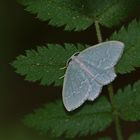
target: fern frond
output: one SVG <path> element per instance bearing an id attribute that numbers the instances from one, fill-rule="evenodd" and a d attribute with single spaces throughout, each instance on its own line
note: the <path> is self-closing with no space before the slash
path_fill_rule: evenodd
<path id="1" fill-rule="evenodd" d="M 33 82 L 38 81 L 40 80 L 42 85 L 49 85 L 53 83 L 58 86 L 58 85 L 62 85 L 62 79 L 59 78 L 63 76 L 64 76 L 65 69 L 61 69 L 66 66 L 67 59 L 68 60 L 74 53 L 84 49 L 84 46 L 79 44 L 77 45 L 70 44 L 66 44 L 63 46 L 58 45 L 48 44 L 48 47 L 39 47 L 38 46 L 37 51 L 34 50 L 30 50 L 26 51 L 26 55 L 22 55 L 18 56 L 16 60 L 12 63 L 13 67 L 17 70 L 15 71 L 20 74 L 26 76 L 26 78 L 25 79 Z"/>
<path id="2" fill-rule="evenodd" d="M 111 26 L 117 25 L 122 21 L 123 21 L 131 14 L 136 10 L 138 9 L 140 2 L 139 0 L 110 0 L 106 1 L 100 0 L 85 0 L 87 1 L 79 0 L 70 0 L 72 1 L 64 0 L 17 0 L 21 3 L 27 7 L 26 10 L 36 14 L 38 18 L 44 21 L 48 21 L 49 19 L 49 24 L 56 26 L 64 26 L 65 24 L 65 29 L 68 30 L 74 30 L 72 29 L 79 30 L 83 30 L 87 28 L 95 22 L 95 20 L 99 21 L 99 23 L 108 27 L 113 27 Z"/>
<path id="3" fill-rule="evenodd" d="M 130 136 L 128 140 L 140 140 L 140 133 L 135 133 L 137 134 L 132 134 L 134 135 Z"/>
<path id="4" fill-rule="evenodd" d="M 109 126 L 112 121 L 112 109 L 110 104 L 105 97 L 101 97 L 99 100 L 92 105 L 90 104 L 85 104 L 80 110 L 80 111 L 73 113 L 69 113 L 65 111 L 63 105 L 61 101 L 57 101 L 56 103 L 51 103 L 47 105 L 43 108 L 36 110 L 35 113 L 27 116 L 24 121 L 26 125 L 27 125 L 36 129 L 44 133 L 48 133 L 54 137 L 58 137 L 62 135 L 63 134 L 66 136 L 64 137 L 71 138 L 77 136 L 84 136 L 88 134 L 92 134 L 103 130 Z"/>
<path id="5" fill-rule="evenodd" d="M 117 94 L 115 95 L 114 99 L 116 106 L 117 104 L 117 109 L 119 114 L 118 114 L 123 120 L 130 121 L 135 121 L 140 120 L 140 81 L 136 82 L 133 86 L 128 85 L 128 86 L 123 89 L 125 90 L 119 90 Z"/>
<path id="6" fill-rule="evenodd" d="M 120 31 L 116 32 L 111 36 L 110 40 L 119 40 L 123 42 L 124 42 L 125 46 L 124 54 L 123 55 L 116 68 L 116 70 L 117 72 L 122 74 L 131 72 L 131 71 L 135 70 L 136 67 L 140 67 L 140 22 L 137 22 L 135 19 L 134 21 L 130 23 L 127 29 L 123 27 L 122 27 Z"/>

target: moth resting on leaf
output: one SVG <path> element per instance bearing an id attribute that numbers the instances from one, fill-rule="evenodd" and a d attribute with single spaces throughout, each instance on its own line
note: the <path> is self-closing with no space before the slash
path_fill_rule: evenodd
<path id="1" fill-rule="evenodd" d="M 71 56 L 71 60 L 68 65 L 65 75 L 64 79 L 62 95 L 63 101 L 65 108 L 69 111 L 71 111 L 77 108 L 83 104 L 86 100 L 93 101 L 98 97 L 101 91 L 103 86 L 108 84 L 112 82 L 115 79 L 116 75 L 114 68 L 118 61 L 122 55 L 124 47 L 123 43 L 119 41 L 108 41 L 106 42 L 100 43 L 96 45 L 90 47 L 84 50 L 77 55 L 75 56 L 76 55 Z"/>

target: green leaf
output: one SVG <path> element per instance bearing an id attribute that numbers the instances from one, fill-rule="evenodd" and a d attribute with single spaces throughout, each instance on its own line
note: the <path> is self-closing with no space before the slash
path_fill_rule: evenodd
<path id="1" fill-rule="evenodd" d="M 109 137 L 103 137 L 98 139 L 96 140 L 113 140 Z"/>
<path id="2" fill-rule="evenodd" d="M 66 138 L 71 138 L 77 136 L 84 136 L 88 134 L 92 134 L 98 132 L 98 131 L 102 131 L 109 126 L 112 121 L 112 111 L 110 103 L 109 103 L 105 97 L 102 97 L 92 104 L 86 104 L 79 110 L 81 111 L 77 111 L 70 113 L 66 112 L 61 101 L 57 101 L 56 103 L 51 103 L 47 105 L 43 108 L 36 110 L 34 114 L 29 115 L 24 119 L 25 124 L 38 130 L 44 133 L 50 134 L 54 137 L 59 137 L 64 134 Z"/>
<path id="3" fill-rule="evenodd" d="M 130 137 L 128 140 L 140 140 L 140 133 L 136 133 L 138 134 L 134 134 L 131 136 Z"/>
<path id="4" fill-rule="evenodd" d="M 49 24 L 56 26 L 64 26 L 65 24 L 65 29 L 68 30 L 74 30 L 72 29 L 79 30 L 83 30 L 87 28 L 97 20 L 100 23 L 108 27 L 111 27 L 118 24 L 123 21 L 131 14 L 139 8 L 140 1 L 138 0 L 103 0 L 83 0 L 33 0 L 17 0 L 21 3 L 27 7 L 26 10 L 31 12 L 37 14 L 37 17 L 43 21 L 48 21 L 49 19 Z"/>
<path id="5" fill-rule="evenodd" d="M 119 90 L 117 94 L 115 95 L 114 100 L 117 107 L 117 110 L 119 114 L 118 114 L 121 118 L 122 119 L 128 121 L 136 121 L 140 120 L 140 81 L 136 82 L 133 86 L 128 85 L 128 86 L 123 89 L 125 90 Z"/>
<path id="6" fill-rule="evenodd" d="M 124 53 L 117 66 L 116 69 L 117 72 L 122 74 L 131 72 L 131 71 L 135 70 L 135 67 L 140 67 L 140 22 L 136 22 L 135 20 L 131 23 L 130 23 L 127 29 L 123 27 L 122 27 L 120 31 L 116 32 L 111 36 L 110 40 L 119 40 L 123 42 L 124 42 L 125 46 L 125 48 Z"/>
<path id="7" fill-rule="evenodd" d="M 77 46 L 72 44 L 65 44 L 65 46 L 64 47 L 59 45 L 48 44 L 48 47 L 39 47 L 38 46 L 37 51 L 33 50 L 30 50 L 26 51 L 26 55 L 21 55 L 17 57 L 17 58 L 12 64 L 16 70 L 16 72 L 20 74 L 21 75 L 26 75 L 26 80 L 33 81 L 33 82 L 38 81 L 40 80 L 42 85 L 49 85 L 53 83 L 58 86 L 58 85 L 62 85 L 62 79 L 64 78 L 60 79 L 60 77 L 62 77 L 64 75 L 65 69 L 60 69 L 63 68 L 66 66 L 67 59 L 68 60 L 74 53 L 84 49 L 84 46 L 79 44 Z"/>

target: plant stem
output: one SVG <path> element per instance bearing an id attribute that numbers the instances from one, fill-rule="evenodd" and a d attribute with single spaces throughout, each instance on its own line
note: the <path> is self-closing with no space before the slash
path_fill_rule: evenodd
<path id="1" fill-rule="evenodd" d="M 102 37 L 100 27 L 98 21 L 95 21 L 95 27 L 97 35 L 98 41 L 100 44 L 102 41 Z"/>
<path id="2" fill-rule="evenodd" d="M 115 127 L 117 138 L 119 140 L 123 140 L 122 131 L 121 129 L 119 117 L 117 113 L 115 104 L 113 100 L 114 92 L 113 87 L 110 83 L 108 86 L 109 97 L 112 105 L 112 106 L 114 114 Z"/>
<path id="3" fill-rule="evenodd" d="M 114 92 L 112 84 L 109 84 L 108 87 L 109 96 L 111 104 L 113 109 L 114 115 L 115 127 L 117 138 L 119 140 L 123 140 L 122 131 L 121 129 L 119 117 L 116 110 L 115 104 L 113 100 Z M 95 27 L 97 35 L 98 41 L 100 44 L 102 41 L 102 37 L 100 27 L 98 21 L 95 21 Z"/>

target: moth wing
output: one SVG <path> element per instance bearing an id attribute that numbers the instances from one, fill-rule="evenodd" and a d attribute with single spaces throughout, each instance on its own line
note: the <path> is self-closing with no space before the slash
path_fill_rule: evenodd
<path id="1" fill-rule="evenodd" d="M 98 73 L 98 74 L 96 78 L 96 82 L 97 80 L 99 84 L 100 83 L 104 85 L 106 85 L 112 82 L 116 77 L 117 76 L 115 72 L 114 68 L 110 68 L 106 70 L 100 70 L 99 68 Z"/>
<path id="2" fill-rule="evenodd" d="M 97 68 L 92 65 L 89 64 L 85 62 L 84 64 L 89 72 L 91 76 L 91 78 L 92 76 L 94 80 L 99 84 L 103 86 L 104 85 L 106 85 L 113 81 L 116 77 L 116 73 L 115 72 L 114 67 L 106 69 L 106 70 L 101 69 Z"/>
<path id="3" fill-rule="evenodd" d="M 93 101 L 98 97 L 101 92 L 102 88 L 102 85 L 97 82 L 93 79 L 90 78 L 91 89 L 89 93 L 88 98 L 89 101 Z"/>
<path id="4" fill-rule="evenodd" d="M 83 104 L 87 99 L 89 92 L 91 89 L 91 88 L 88 77 L 87 78 L 86 72 L 82 69 L 81 69 L 79 65 L 73 61 L 71 63 L 70 61 L 68 68 L 67 68 L 64 80 L 63 89 L 62 93 L 63 101 L 64 105 L 68 111 L 71 111 L 77 108 Z"/>
<path id="5" fill-rule="evenodd" d="M 91 47 L 88 48 L 81 52 L 78 56 L 78 58 L 82 60 L 84 62 L 89 63 L 89 64 L 94 66 L 95 68 L 104 69 L 104 70 L 110 68 L 111 68 L 116 65 L 116 64 L 121 56 L 123 52 L 124 44 L 122 42 L 118 41 L 109 41 L 101 43 L 100 43 Z"/>

